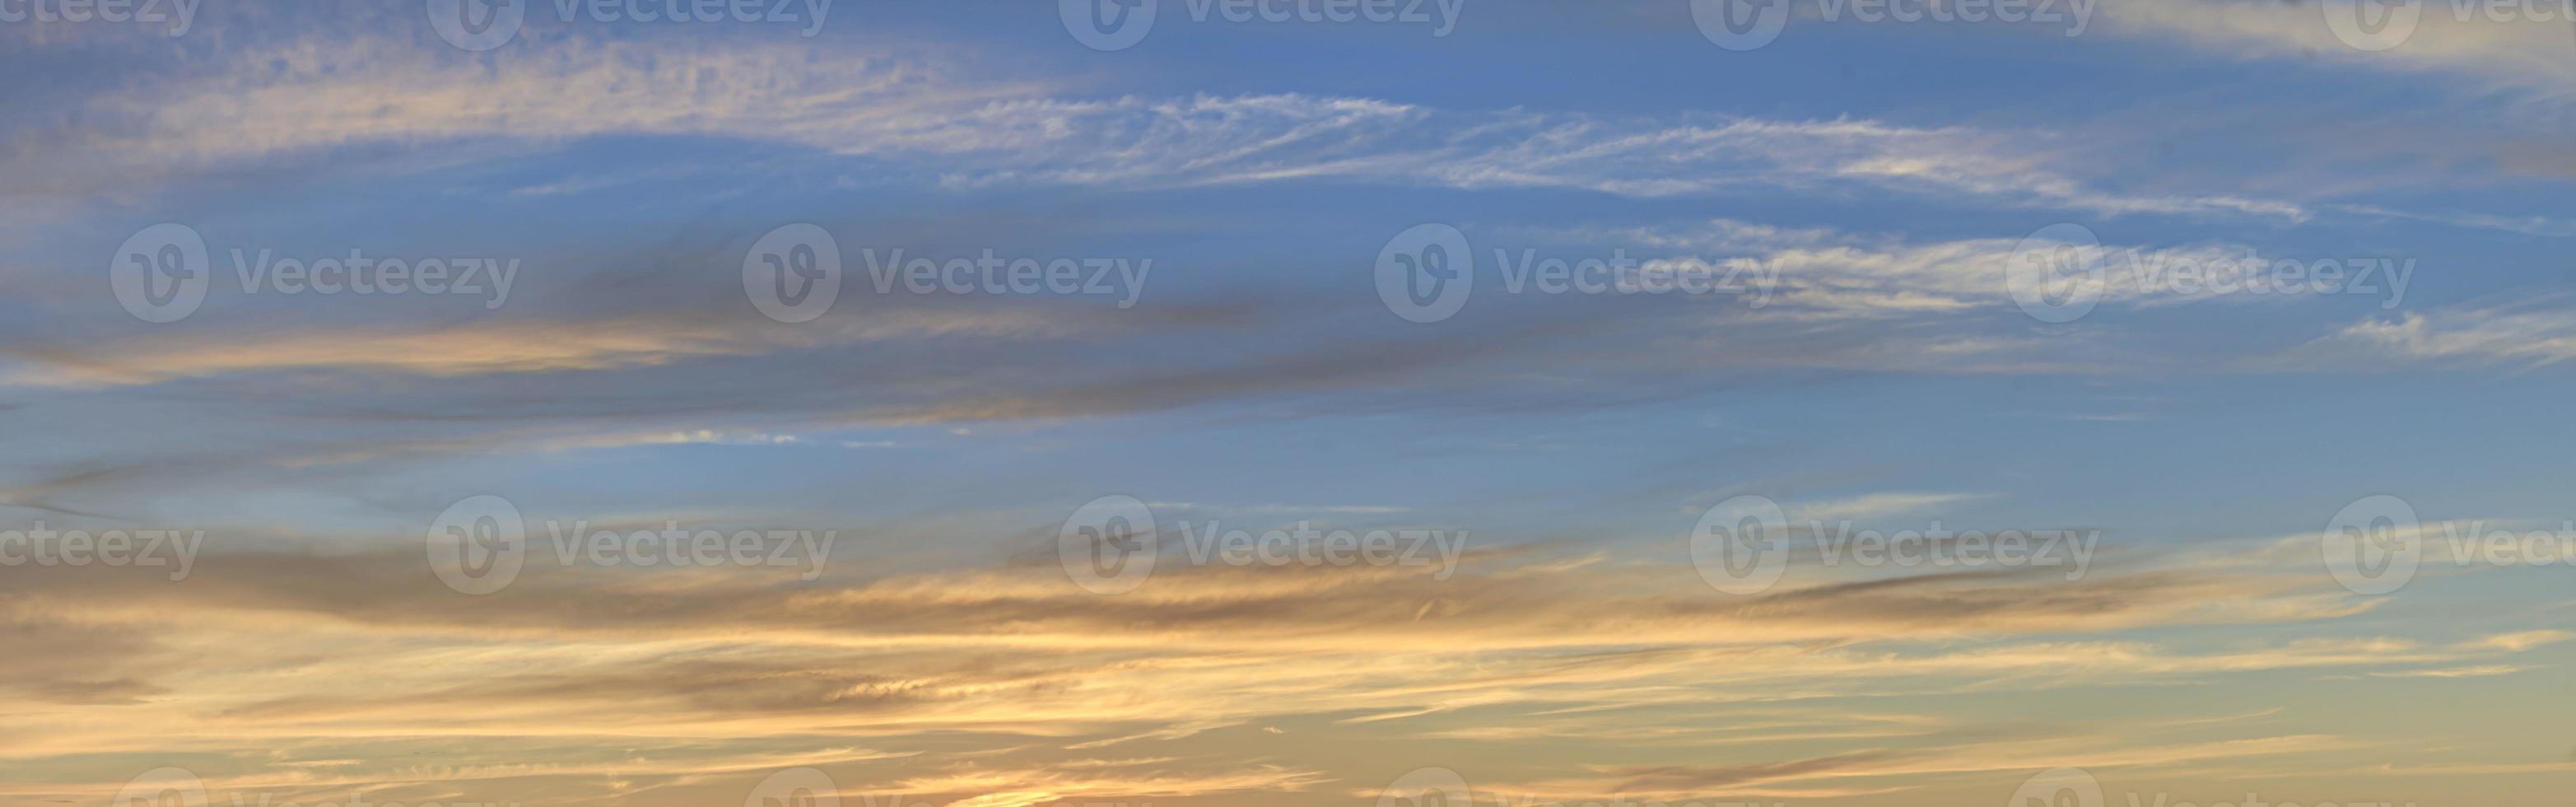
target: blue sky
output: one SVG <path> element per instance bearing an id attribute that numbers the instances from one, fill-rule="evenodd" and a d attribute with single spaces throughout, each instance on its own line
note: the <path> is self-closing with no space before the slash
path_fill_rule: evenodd
<path id="1" fill-rule="evenodd" d="M 2435 2 L 2392 48 L 2364 49 L 2329 24 L 2349 3 L 2102 0 L 2081 24 L 1862 22 L 1851 6 L 1796 3 L 1775 42 L 1736 51 L 1704 35 L 1689 1 L 1458 4 L 1454 24 L 1200 20 L 1171 0 L 1132 46 L 1090 48 L 1049 2 L 831 4 L 821 19 L 646 23 L 534 2 L 500 42 L 451 42 L 431 21 L 455 5 L 203 3 L 182 28 L 107 21 L 1 20 L 0 147 L 0 431 L 0 627 L 24 648 L 0 663 L 0 803 L 109 803 L 138 786 L 181 781 L 209 798 L 663 805 L 776 797 L 811 770 L 842 793 L 943 805 L 1400 803 L 1425 777 L 1457 776 L 1481 803 L 2007 804 L 2074 768 L 2099 799 L 2537 805 L 2564 791 L 2576 743 L 2563 726 L 2569 564 L 2526 551 L 2576 542 L 2563 485 L 2573 384 L 2576 25 L 2543 5 L 2465 19 Z M 1187 552 L 1206 526 L 1455 537 L 1466 550 L 1433 575 L 1401 563 L 1226 565 Z M 2093 536 L 2083 571 L 1838 560 L 1821 535 L 1949 529 Z M 830 534 L 828 561 L 682 568 L 550 554 L 552 533 L 665 526 L 759 534 L 764 551 Z M 907 290 L 871 274 L 895 253 L 942 262 L 983 255 L 1101 267 L 1102 292 Z M 1141 588 L 1087 591 L 1075 529 L 1106 497 L 1134 497 L 1162 550 Z M 470 291 L 320 292 L 251 268 L 349 257 L 492 267 Z M 1745 278 L 1743 292 L 1514 291 L 1521 255 Z M 454 578 L 442 531 L 475 496 L 507 500 L 528 563 L 483 592 Z M 186 571 L 22 555 L 34 530 L 197 534 Z M 800 321 L 764 307 L 769 234 L 827 232 L 829 308 Z M 1380 288 L 1424 255 L 1408 231 L 1460 238 L 1473 286 L 1454 314 L 1415 317 Z M 1708 554 L 1747 547 L 1703 518 L 1751 500 L 1787 515 L 1771 583 L 1731 592 Z M 2349 582 L 2348 506 L 2385 493 L 2409 509 L 2386 528 L 2412 564 L 2389 592 Z M 2300 293 L 2261 293 L 2129 268 L 2318 266 L 2389 270 Z M 117 285 L 156 261 L 204 294 L 170 304 Z M 2461 530 L 2530 537 L 2505 556 L 2459 557 Z M 2015 297 L 2072 266 L 2075 311 Z M 2076 232 L 2078 265 L 2033 263 Z"/>

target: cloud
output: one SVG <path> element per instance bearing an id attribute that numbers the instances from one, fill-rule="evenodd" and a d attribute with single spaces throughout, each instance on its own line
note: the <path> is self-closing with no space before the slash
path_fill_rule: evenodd
<path id="1" fill-rule="evenodd" d="M 2289 351 L 2280 361 L 2305 365 L 2324 361 L 2340 366 L 2387 367 L 2389 362 L 2475 367 L 2498 365 L 2543 366 L 2576 357 L 2576 312 L 2563 308 L 2564 300 L 2542 299 L 2528 302 L 2486 307 L 2454 307 L 2421 312 L 2408 312 L 2393 319 L 2370 318 Z"/>
<path id="2" fill-rule="evenodd" d="M 2568 19 L 2527 19 L 2505 22 L 2487 20 L 2481 11 L 2461 20 L 2454 8 L 2478 12 L 2485 7 L 2434 2 L 2412 5 L 2421 12 L 2412 33 L 2401 43 L 2382 51 L 2366 52 L 2340 40 L 2325 15 L 2354 6 L 2337 2 L 2268 3 L 2227 0 L 2165 0 L 2145 3 L 2107 3 L 2102 6 L 2104 31 L 2173 40 L 2211 53 L 2231 57 L 2326 58 L 2342 68 L 2456 75 L 2483 83 L 2560 95 L 2576 89 L 2576 49 L 2571 51 Z M 2541 13 L 2554 15 L 2555 7 L 2541 5 Z"/>
<path id="3" fill-rule="evenodd" d="M 715 136 L 786 145 L 871 161 L 873 175 L 905 176 L 950 187 L 1063 186 L 1162 188 L 1322 179 L 1471 189 L 1549 188 L 1651 198 L 1760 189 L 1799 191 L 1858 186 L 2018 208 L 2076 209 L 2100 215 L 2195 213 L 2296 220 L 2308 214 L 2299 204 L 2226 195 L 2132 195 L 2094 187 L 2069 171 L 2083 164 L 2042 133 L 1989 131 L 1965 126 L 1912 126 L 1865 119 L 1783 120 L 1690 113 L 1657 117 L 1437 109 L 1379 99 L 1292 94 L 1087 98 L 1062 96 L 1047 82 L 982 78 L 921 48 L 881 45 L 829 50 L 751 42 L 644 43 L 574 38 L 506 60 L 487 61 L 360 38 L 324 43 L 306 41 L 238 55 L 224 71 L 87 102 L 78 126 L 16 132 L 21 155 L 79 153 L 82 159 L 13 159 L 4 169 L 32 184 L 65 171 L 110 172 L 89 184 L 146 180 L 242 164 L 322 161 L 332 154 L 402 148 L 420 169 L 496 156 L 490 143 L 524 151 L 599 135 Z"/>
<path id="4" fill-rule="evenodd" d="M 2192 647 L 2191 626 L 2331 619 L 2357 608 L 2320 575 L 2288 577 L 2225 569 L 2137 569 L 2073 585 L 2049 576 L 1933 573 L 1859 585 L 1801 581 L 1763 598 L 1719 596 L 1671 561 L 1637 557 L 1568 565 L 1543 553 L 1472 553 L 1461 575 L 1445 582 L 1395 568 L 1174 569 L 1128 595 L 1106 599 L 1073 587 L 1051 563 L 880 575 L 863 563 L 806 585 L 757 569 L 591 569 L 554 567 L 542 546 L 512 588 L 483 597 L 457 595 L 426 574 L 417 548 L 209 553 L 184 584 L 112 568 L 0 569 L 19 632 L 60 650 L 11 662 L 12 678 L 38 685 L 114 681 L 124 717 L 112 729 L 84 723 L 76 706 L 40 700 L 13 713 L 14 758 L 158 754 L 227 756 L 247 782 L 284 781 L 267 748 L 342 749 L 395 737 L 440 748 L 441 773 L 347 769 L 304 784 L 478 780 L 468 791 L 514 793 L 537 782 L 591 793 L 612 769 L 657 779 L 736 766 L 716 758 L 845 753 L 851 743 L 905 750 L 899 788 L 974 796 L 1194 792 L 1315 786 L 1313 770 L 1243 764 L 1241 757 L 1139 763 L 1119 772 L 1038 761 L 1022 750 L 1006 765 L 976 755 L 1022 748 L 1226 748 L 1272 734 L 1256 727 L 1316 723 L 1326 735 L 1392 730 L 1470 744 L 1511 739 L 1492 730 L 1617 709 L 1665 715 L 1622 722 L 1630 746 L 1679 749 L 1724 742 L 1691 717 L 1712 710 L 1787 709 L 1791 722 L 1830 725 L 1849 698 L 2177 683 L 2274 670 L 2436 671 L 2501 664 L 2538 640 L 2506 638 L 2447 647 L 2368 637 Z M 509 768 L 527 750 L 450 748 L 446 739 L 485 734 L 556 743 L 546 766 Z M 1858 774 L 1775 760 L 1731 775 L 1744 785 Z M 1723 784 L 1713 774 L 1631 771 L 1616 776 L 1657 792 Z M 1959 764 L 1875 752 L 1835 763 L 1925 771 Z M 606 736 L 641 759 L 585 764 L 571 751 Z M 2148 628 L 2163 639 L 2066 638 Z M 1937 737 L 1890 728 L 1878 739 L 1907 745 Z"/>

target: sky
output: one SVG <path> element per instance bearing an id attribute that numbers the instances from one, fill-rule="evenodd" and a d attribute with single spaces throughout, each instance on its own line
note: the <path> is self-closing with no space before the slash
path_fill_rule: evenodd
<path id="1" fill-rule="evenodd" d="M 2567 496 L 2576 335 L 2576 11 L 2561 3 L 2341 0 L 1420 0 L 955 0 L 951 2 L 0 0 L 0 210 L 0 805 L 736 805 L 749 807 L 1466 805 L 2560 805 L 2576 778 L 2576 501 Z"/>

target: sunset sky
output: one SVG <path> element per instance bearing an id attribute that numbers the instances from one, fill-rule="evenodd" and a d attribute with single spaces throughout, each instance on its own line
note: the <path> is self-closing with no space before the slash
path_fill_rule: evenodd
<path id="1" fill-rule="evenodd" d="M 1649 803 L 1949 807 L 2366 803 L 2562 807 L 2576 782 L 2576 204 L 2576 8 L 2428 3 L 2401 36 L 2335 24 L 2354 0 L 2052 0 L 2056 22 L 1872 21 L 1838 0 L 1796 0 L 1781 29 L 1728 29 L 1729 0 L 1236 2 L 992 0 L 600 5 L 523 0 L 477 27 L 484 0 L 135 2 L 163 21 L 67 17 L 63 0 L 0 0 L 0 263 L 0 805 L 1271 806 Z"/>

